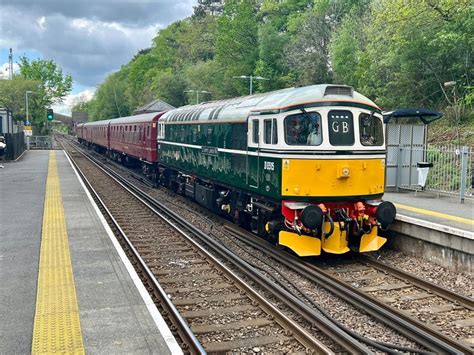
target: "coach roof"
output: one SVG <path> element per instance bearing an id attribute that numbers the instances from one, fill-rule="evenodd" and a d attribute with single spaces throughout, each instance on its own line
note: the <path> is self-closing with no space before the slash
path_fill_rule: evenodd
<path id="1" fill-rule="evenodd" d="M 90 122 L 83 124 L 86 126 L 97 126 L 106 125 L 113 124 L 111 125 L 122 124 L 135 124 L 139 123 L 156 121 L 163 114 L 160 112 L 153 112 L 155 113 L 150 113 L 124 117 L 114 119 L 110 119 L 98 121 Z"/>

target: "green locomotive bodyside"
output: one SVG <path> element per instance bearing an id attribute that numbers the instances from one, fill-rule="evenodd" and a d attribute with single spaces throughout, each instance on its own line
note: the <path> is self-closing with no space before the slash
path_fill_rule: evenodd
<path id="1" fill-rule="evenodd" d="M 200 178 L 237 188 L 252 194 L 264 196 L 276 200 L 281 199 L 281 159 L 259 156 L 257 149 L 247 147 L 247 122 L 198 124 L 187 122 L 181 122 L 167 125 L 164 137 L 159 144 L 159 155 L 162 163 L 185 173 L 199 176 Z"/>

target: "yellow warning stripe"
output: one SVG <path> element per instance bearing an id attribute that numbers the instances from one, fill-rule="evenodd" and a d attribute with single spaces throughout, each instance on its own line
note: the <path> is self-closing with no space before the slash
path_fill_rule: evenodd
<path id="1" fill-rule="evenodd" d="M 84 354 L 84 350 L 77 302 L 69 248 L 68 238 L 55 152 L 51 151 L 49 157 L 49 161 L 44 210 L 37 291 L 37 297 L 32 346 L 32 354 L 49 353 L 65 353 Z"/>
<path id="2" fill-rule="evenodd" d="M 396 208 L 398 209 L 402 209 L 418 213 L 429 215 L 436 217 L 442 218 L 455 221 L 462 223 L 473 225 L 474 224 L 474 220 L 455 216 L 446 214 L 418 208 L 400 204 L 395 204 Z"/>

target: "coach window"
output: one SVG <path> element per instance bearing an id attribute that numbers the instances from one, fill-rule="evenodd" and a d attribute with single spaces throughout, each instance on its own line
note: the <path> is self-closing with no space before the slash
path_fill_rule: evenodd
<path id="1" fill-rule="evenodd" d="M 383 133 L 383 125 L 381 119 L 377 117 L 372 114 L 361 113 L 359 117 L 359 121 L 360 139 L 361 144 L 365 146 L 379 146 L 383 145 L 384 140 Z"/>
<path id="2" fill-rule="evenodd" d="M 268 120 L 264 120 L 264 140 L 265 144 L 276 144 L 278 143 L 277 130 L 277 124 L 276 119 L 266 119 Z"/>
<path id="3" fill-rule="evenodd" d="M 259 140 L 259 121 L 257 120 L 252 120 L 253 127 L 252 134 L 252 142 L 256 144 L 258 144 Z"/>
<path id="4" fill-rule="evenodd" d="M 197 142 L 197 128 L 193 128 L 192 131 L 192 142 L 195 143 Z"/>

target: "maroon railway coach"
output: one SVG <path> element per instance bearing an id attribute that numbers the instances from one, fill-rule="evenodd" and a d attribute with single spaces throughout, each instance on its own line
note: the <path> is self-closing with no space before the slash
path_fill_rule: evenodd
<path id="1" fill-rule="evenodd" d="M 157 133 L 158 121 L 164 112 L 159 113 L 151 113 L 115 119 L 108 121 L 109 129 L 109 149 L 112 158 L 119 158 L 120 154 L 142 161 L 149 163 L 158 163 L 157 144 Z"/>
<path id="2" fill-rule="evenodd" d="M 155 175 L 158 161 L 157 132 L 159 119 L 165 112 L 157 112 L 107 120 L 99 121 L 82 124 L 77 126 L 77 132 L 78 140 L 83 143 L 101 153 L 105 153 L 114 160 L 131 165 L 139 165 L 145 175 Z"/>

